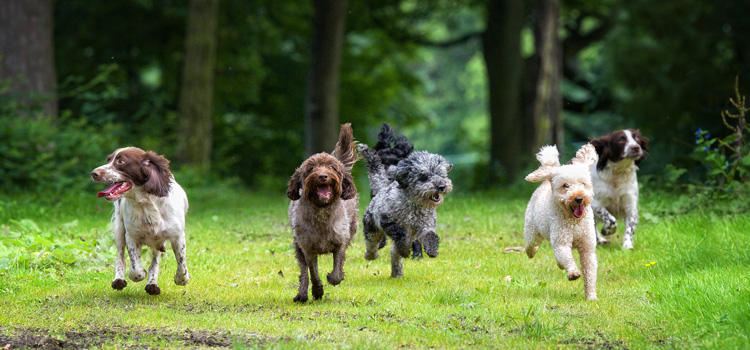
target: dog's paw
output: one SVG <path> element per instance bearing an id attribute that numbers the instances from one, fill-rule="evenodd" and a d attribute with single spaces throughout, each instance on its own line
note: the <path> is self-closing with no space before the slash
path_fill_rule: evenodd
<path id="1" fill-rule="evenodd" d="M 308 295 L 306 294 L 297 294 L 293 299 L 294 302 L 299 303 L 304 303 L 308 301 Z"/>
<path id="2" fill-rule="evenodd" d="M 634 248 L 633 236 L 625 236 L 623 239 L 622 245 L 622 249 L 627 250 L 633 250 Z"/>
<path id="3" fill-rule="evenodd" d="M 434 232 L 430 232 L 421 237 L 422 243 L 423 248 L 424 246 L 424 251 L 429 257 L 433 258 L 437 257 L 438 253 L 439 243 L 440 239 Z"/>
<path id="4" fill-rule="evenodd" d="M 340 284 L 344 279 L 345 278 L 341 278 L 336 274 L 335 274 L 332 272 L 327 275 L 327 279 L 328 283 L 335 286 L 336 285 Z"/>
<path id="5" fill-rule="evenodd" d="M 141 281 L 145 279 L 146 275 L 145 270 L 141 269 L 137 271 L 135 269 L 131 269 L 129 275 L 130 279 L 135 282 L 137 282 Z"/>
<path id="6" fill-rule="evenodd" d="M 572 281 L 576 280 L 581 277 L 581 275 L 579 271 L 573 271 L 568 273 L 567 277 L 569 281 Z"/>
<path id="7" fill-rule="evenodd" d="M 113 289 L 118 290 L 122 290 L 125 286 L 126 288 L 127 282 L 123 279 L 116 279 L 112 281 L 111 286 Z"/>
<path id="8" fill-rule="evenodd" d="M 189 272 L 186 271 L 184 274 L 176 273 L 174 277 L 174 280 L 175 284 L 182 286 L 186 285 L 189 281 L 190 280 L 190 276 Z"/>
<path id="9" fill-rule="evenodd" d="M 157 284 L 147 284 L 145 288 L 145 290 L 148 294 L 153 295 L 159 295 L 160 293 L 160 289 Z"/>
<path id="10" fill-rule="evenodd" d="M 610 244 L 610 241 L 606 239 L 602 238 L 597 238 L 597 245 L 602 246 L 606 246 Z"/>
<path id="11" fill-rule="evenodd" d="M 317 286 L 313 285 L 312 288 L 312 293 L 314 300 L 318 300 L 322 298 L 324 294 L 324 290 L 322 284 L 321 286 Z"/>
<path id="12" fill-rule="evenodd" d="M 367 260 L 373 260 L 377 259 L 378 256 L 378 252 L 376 251 L 374 252 L 366 251 L 364 257 Z"/>
<path id="13" fill-rule="evenodd" d="M 536 247 L 526 247 L 525 250 L 526 253 L 529 258 L 534 258 L 538 250 L 538 246 L 534 246 Z"/>

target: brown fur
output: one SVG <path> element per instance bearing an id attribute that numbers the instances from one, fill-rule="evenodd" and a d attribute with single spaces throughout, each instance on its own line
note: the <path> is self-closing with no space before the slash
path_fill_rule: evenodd
<path id="1" fill-rule="evenodd" d="M 607 135 L 594 139 L 590 142 L 595 148 L 599 158 L 597 165 L 597 169 L 601 171 L 606 165 L 608 160 L 614 162 L 612 163 L 622 160 L 622 155 L 624 152 L 624 148 L 627 141 L 625 132 L 622 130 L 617 130 Z M 648 138 L 642 135 L 638 129 L 630 129 L 631 132 L 635 141 L 638 142 L 643 152 L 642 156 L 635 160 L 635 165 L 640 165 L 641 161 L 646 158 L 649 152 L 649 142 Z"/>
<path id="2" fill-rule="evenodd" d="M 159 155 L 152 151 L 145 151 L 134 147 L 123 150 L 117 154 L 118 157 L 113 164 L 116 170 L 120 171 L 136 185 L 142 186 L 147 193 L 161 197 L 165 197 L 169 191 L 169 183 L 172 175 L 169 169 L 169 161 L 164 157 Z M 108 156 L 107 162 L 109 163 L 114 155 L 114 153 Z"/>
<path id="3" fill-rule="evenodd" d="M 350 124 L 344 124 L 341 129 L 340 138 L 332 154 L 318 153 L 305 160 L 292 176 L 288 185 L 287 195 L 292 201 L 289 208 L 290 221 L 294 235 L 294 244 L 297 261 L 300 268 L 300 287 L 294 302 L 304 302 L 308 300 L 308 286 L 311 279 L 313 297 L 319 300 L 323 295 L 323 286 L 318 274 L 317 257 L 321 254 L 333 253 L 333 271 L 326 276 L 329 283 L 335 286 L 344 280 L 343 264 L 345 259 L 345 250 L 351 243 L 357 229 L 357 212 L 358 202 L 357 193 L 350 170 L 358 158 L 354 149 L 355 145 Z M 326 189 L 330 189 L 330 195 L 326 196 Z"/>

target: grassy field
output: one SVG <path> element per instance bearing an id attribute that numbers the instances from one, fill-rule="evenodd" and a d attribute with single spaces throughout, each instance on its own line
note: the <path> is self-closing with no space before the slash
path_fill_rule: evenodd
<path id="1" fill-rule="evenodd" d="M 191 204 L 188 220 L 188 264 L 193 280 L 184 288 L 171 282 L 176 266 L 170 249 L 163 260 L 159 297 L 144 292 L 145 282 L 131 283 L 122 291 L 112 290 L 114 247 L 108 228 L 111 205 L 89 193 L 51 199 L 49 194 L 0 198 L 0 230 L 6 242 L 0 251 L 4 268 L 0 274 L 0 347 L 97 348 L 153 347 L 324 348 L 690 348 L 750 348 L 750 220 L 747 214 L 720 217 L 707 211 L 675 216 L 661 215 L 660 210 L 672 200 L 669 196 L 643 197 L 635 251 L 621 251 L 619 241 L 597 250 L 599 263 L 598 303 L 584 299 L 582 280 L 569 282 L 557 267 L 549 243 L 545 243 L 532 261 L 519 252 L 503 253 L 505 247 L 523 246 L 523 214 L 532 185 L 514 190 L 472 194 L 451 193 L 439 211 L 440 257 L 404 261 L 405 277 L 392 280 L 387 253 L 374 262 L 365 261 L 361 229 L 347 253 L 346 280 L 336 287 L 326 285 L 324 299 L 302 305 L 293 303 L 298 276 L 286 214 L 287 200 L 283 194 L 260 194 L 234 188 L 188 188 Z M 14 239 L 27 247 L 23 256 L 12 258 Z M 330 255 L 320 261 L 323 274 L 331 270 Z M 367 200 L 366 189 L 360 191 L 363 210 Z"/>

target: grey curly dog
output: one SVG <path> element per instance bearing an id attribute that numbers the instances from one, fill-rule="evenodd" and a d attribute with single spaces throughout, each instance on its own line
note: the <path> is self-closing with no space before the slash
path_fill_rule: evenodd
<path id="1" fill-rule="evenodd" d="M 421 241 L 428 256 L 433 258 L 438 255 L 439 239 L 436 232 L 437 226 L 437 217 L 436 208 L 443 203 L 443 196 L 452 191 L 452 182 L 447 176 L 453 165 L 440 155 L 422 151 L 412 152 L 404 159 L 399 161 L 390 179 L 377 152 L 370 150 L 366 144 L 356 146 L 367 166 L 371 190 L 374 195 L 366 209 L 363 219 L 364 233 L 367 249 L 364 259 L 371 260 L 377 259 L 381 240 L 387 235 L 394 242 L 391 251 L 391 277 L 403 277 L 403 258 L 408 257 L 412 248 L 412 243 L 416 240 Z"/>

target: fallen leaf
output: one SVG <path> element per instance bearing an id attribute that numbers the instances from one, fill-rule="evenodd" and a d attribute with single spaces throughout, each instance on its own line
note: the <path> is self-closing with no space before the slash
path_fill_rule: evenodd
<path id="1" fill-rule="evenodd" d="M 525 248 L 523 247 L 515 246 L 517 247 L 507 247 L 503 249 L 503 253 L 521 252 L 525 252 Z"/>

